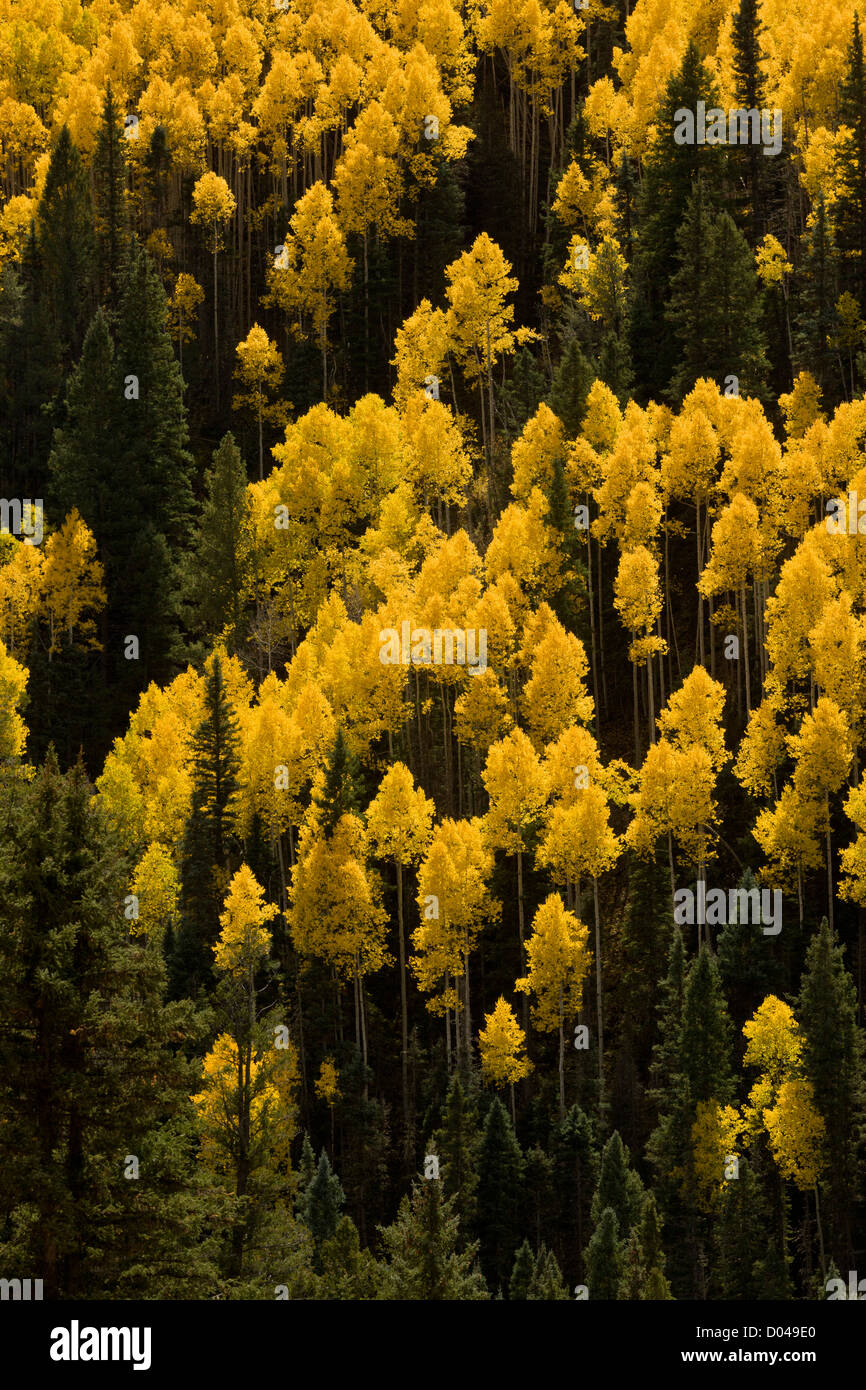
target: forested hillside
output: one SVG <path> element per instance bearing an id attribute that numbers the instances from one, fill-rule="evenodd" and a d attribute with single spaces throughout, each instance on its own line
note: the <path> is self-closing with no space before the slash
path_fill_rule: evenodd
<path id="1" fill-rule="evenodd" d="M 853 0 L 636 0 L 334 0 L 0 0 L 0 1275 L 42 1279 L 48 1299 L 827 1300 L 866 1257 L 864 975 L 866 868 L 866 66 Z"/>

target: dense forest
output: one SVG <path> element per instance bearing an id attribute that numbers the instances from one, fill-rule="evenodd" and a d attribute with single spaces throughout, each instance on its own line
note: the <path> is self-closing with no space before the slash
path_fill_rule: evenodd
<path id="1" fill-rule="evenodd" d="M 0 2 L 0 1275 L 42 1279 L 48 1299 L 821 1300 L 843 1296 L 864 1253 L 866 786 L 866 64 L 852 0 L 624 0 L 11 0 Z"/>

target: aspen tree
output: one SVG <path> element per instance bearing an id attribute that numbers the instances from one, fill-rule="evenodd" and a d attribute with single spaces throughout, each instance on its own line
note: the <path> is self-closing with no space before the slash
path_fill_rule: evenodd
<path id="1" fill-rule="evenodd" d="M 408 1079 L 408 1026 L 403 889 L 403 872 L 422 857 L 430 841 L 434 806 L 421 789 L 415 787 L 411 771 L 398 761 L 390 767 L 381 781 L 377 794 L 367 809 L 366 818 L 368 842 L 376 855 L 393 859 L 396 871 L 398 916 L 398 938 L 401 1004 L 403 1106 L 407 1135 L 409 1126 Z"/>
<path id="2" fill-rule="evenodd" d="M 564 1040 L 565 1020 L 573 1017 L 580 1011 L 583 995 L 583 981 L 589 969 L 588 930 L 572 912 L 567 911 L 560 896 L 554 893 L 550 895 L 538 909 L 532 923 L 532 933 L 527 944 L 529 974 L 514 983 L 517 991 L 534 994 L 533 1021 L 539 1030 L 545 1032 L 559 1031 L 559 1083 L 560 1119 L 564 1120 L 565 1113 Z"/>
<path id="3" fill-rule="evenodd" d="M 224 178 L 209 170 L 196 182 L 192 195 L 194 206 L 190 220 L 210 228 L 212 236 L 214 320 L 214 381 L 216 404 L 219 405 L 219 329 L 217 263 L 220 225 L 230 221 L 235 214 L 237 206 L 236 200 Z"/>
<path id="4" fill-rule="evenodd" d="M 492 845 L 516 856 L 518 896 L 518 919 L 521 966 L 524 962 L 524 902 L 523 859 L 529 832 L 540 821 L 548 796 L 548 788 L 543 766 L 525 733 L 516 727 L 511 733 L 490 747 L 482 777 L 490 799 L 490 807 L 486 819 L 485 832 Z M 528 1002 L 524 999 L 524 1015 L 528 1014 Z"/>

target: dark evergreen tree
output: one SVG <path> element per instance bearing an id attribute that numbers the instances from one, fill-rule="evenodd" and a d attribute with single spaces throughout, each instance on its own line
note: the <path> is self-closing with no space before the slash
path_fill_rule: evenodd
<path id="1" fill-rule="evenodd" d="M 530 1300 L 543 1301 L 566 1301 L 570 1296 L 553 1252 L 542 1246 L 538 1252 L 526 1297 Z"/>
<path id="2" fill-rule="evenodd" d="M 717 950 L 720 976 L 733 1019 L 741 1027 L 768 994 L 779 994 L 781 987 L 779 963 L 767 950 L 767 940 L 759 923 L 749 919 L 749 913 L 742 923 L 735 912 L 735 920 L 730 921 L 718 935 Z M 746 868 L 739 881 L 738 887 L 748 892 L 759 887 L 750 869 Z"/>
<path id="3" fill-rule="evenodd" d="M 439 1155 L 440 1170 L 446 1196 L 454 1199 L 454 1210 L 460 1221 L 461 1235 L 465 1237 L 471 1227 L 476 1211 L 476 1194 L 478 1182 L 478 1160 L 481 1138 L 476 1109 L 464 1089 L 456 1073 L 451 1080 L 442 1115 L 442 1123 L 431 1139 L 431 1152 Z"/>
<path id="4" fill-rule="evenodd" d="M 369 1250 L 362 1250 L 357 1228 L 350 1218 L 344 1215 L 339 1219 L 334 1235 L 322 1243 L 320 1253 L 322 1297 L 330 1300 L 353 1301 L 369 1301 L 377 1298 L 382 1275 L 377 1262 Z"/>
<path id="5" fill-rule="evenodd" d="M 338 1176 L 334 1173 L 327 1155 L 324 1149 L 320 1156 L 315 1175 L 307 1188 L 300 1206 L 300 1217 L 311 1233 L 318 1257 L 318 1253 L 323 1243 L 335 1236 L 345 1196 Z"/>
<path id="6" fill-rule="evenodd" d="M 844 1269 L 854 1268 L 853 1222 L 854 1204 L 862 1183 L 860 1160 L 864 1130 L 864 1053 L 862 1032 L 857 1023 L 856 987 L 844 963 L 844 953 L 825 917 L 809 945 L 795 1013 L 804 1034 L 803 1057 L 804 1072 L 813 1086 L 815 1103 L 826 1124 L 827 1173 L 823 1186 L 827 1229 L 825 1235 L 828 1254 Z"/>
<path id="7" fill-rule="evenodd" d="M 741 183 L 743 190 L 740 200 L 744 206 L 743 226 L 750 245 L 753 249 L 768 231 L 771 174 L 779 156 L 767 157 L 761 144 L 750 139 L 746 145 L 732 145 L 729 152 L 729 172 L 733 183 Z M 739 109 L 762 112 L 765 108 L 765 82 L 761 67 L 762 58 L 761 39 L 763 28 L 758 15 L 758 0 L 742 0 L 734 17 L 732 29 L 734 94 Z"/>
<path id="8" fill-rule="evenodd" d="M 762 1295 L 756 1266 L 767 1250 L 767 1233 L 770 1222 L 770 1211 L 758 1179 L 748 1161 L 741 1157 L 737 1180 L 726 1183 L 722 1194 L 718 1233 L 719 1256 L 714 1266 L 712 1285 L 714 1297 L 748 1302 Z"/>
<path id="9" fill-rule="evenodd" d="M 598 1223 L 604 1210 L 610 1207 L 617 1219 L 618 1230 L 622 1239 L 626 1239 L 632 1227 L 639 1218 L 644 1202 L 644 1193 L 639 1177 L 630 1167 L 628 1153 L 618 1132 L 614 1131 L 606 1143 L 602 1152 L 597 1185 L 592 1199 L 591 1216 L 594 1224 Z"/>
<path id="10" fill-rule="evenodd" d="M 552 1147 L 557 1215 L 554 1246 L 559 1262 L 569 1283 L 584 1281 L 583 1253 L 591 1230 L 591 1204 L 597 1181 L 598 1155 L 592 1124 L 586 1113 L 574 1105 L 555 1132 Z"/>
<path id="11" fill-rule="evenodd" d="M 843 277 L 845 286 L 853 293 L 862 309 L 866 303 L 866 68 L 858 13 L 855 12 L 846 73 L 839 91 L 839 121 L 849 132 L 840 142 L 836 159 L 838 194 L 834 209 L 837 244 L 843 260 Z"/>
<path id="12" fill-rule="evenodd" d="M 219 935 L 219 918 L 236 854 L 234 823 L 239 768 L 237 719 L 228 698 L 219 655 L 214 655 L 207 675 L 205 693 L 205 716 L 193 739 L 193 788 L 190 813 L 183 840 L 180 869 L 180 918 L 171 965 L 173 991 L 177 998 L 213 984 L 213 947 Z"/>
<path id="13" fill-rule="evenodd" d="M 658 1025 L 658 1037 L 653 1049 L 650 1075 L 655 1088 L 652 1095 L 657 1105 L 662 1108 L 676 1078 L 680 1076 L 682 1070 L 680 1045 L 687 965 L 682 933 L 676 924 L 671 933 L 666 973 L 661 983 L 660 998 L 657 1008 Z"/>
<path id="14" fill-rule="evenodd" d="M 128 221 L 126 207 L 126 156 L 124 131 L 112 90 L 110 81 L 107 86 L 92 164 L 94 195 L 94 223 L 96 238 L 99 290 L 101 301 L 117 309 L 123 269 L 128 242 Z"/>
<path id="15" fill-rule="evenodd" d="M 54 413 L 61 387 L 61 353 L 42 289 L 44 269 L 33 225 L 24 246 L 20 267 L 9 261 L 0 269 L 0 494 L 7 497 L 45 497 L 47 478 L 46 461 L 49 453 Z"/>
<path id="16" fill-rule="evenodd" d="M 727 212 L 711 218 L 700 181 L 690 199 L 678 238 L 679 267 L 671 282 L 671 293 L 665 313 L 680 343 L 681 356 L 668 391 L 669 399 L 679 405 L 700 376 L 715 380 L 720 387 L 729 385 L 726 379 L 735 376 L 739 392 L 762 396 L 768 366 L 762 326 L 763 301 L 751 251 Z"/>
<path id="17" fill-rule="evenodd" d="M 535 413 L 545 393 L 546 380 L 530 348 L 524 344 L 516 353 L 510 381 L 500 395 L 500 405 L 507 435 L 511 439 L 519 435 L 526 423 Z"/>
<path id="18" fill-rule="evenodd" d="M 718 964 L 704 943 L 688 973 L 684 995 L 682 1030 L 680 1038 L 680 1066 L 689 1086 L 692 1102 L 715 1100 L 720 1103 L 727 1103 L 734 1093 L 730 1056 L 733 1030 L 721 986 Z"/>
<path id="19" fill-rule="evenodd" d="M 194 1166 L 194 1117 L 190 1099 L 201 1065 L 186 1058 L 184 1049 L 202 1045 L 202 1029 L 186 1005 L 164 1003 L 164 969 L 158 945 L 129 937 L 123 907 L 131 872 L 101 814 L 81 765 L 61 775 L 52 750 L 31 783 L 7 772 L 0 801 L 0 1049 L 4 1058 L 0 1086 L 0 1260 L 7 1277 L 41 1277 L 46 1298 L 206 1297 L 215 1290 L 216 1271 L 209 1222 L 224 1219 L 223 1201 Z"/>
<path id="20" fill-rule="evenodd" d="M 324 785 L 314 793 L 314 802 L 319 814 L 319 822 L 325 839 L 330 838 L 340 819 L 345 814 L 358 812 L 361 803 L 360 786 L 360 769 L 358 760 L 348 747 L 342 729 L 338 728 L 332 750 L 325 771 Z"/>
<path id="21" fill-rule="evenodd" d="M 104 310 L 97 311 L 87 335 L 80 362 L 68 381 L 64 425 L 56 431 L 49 464 L 55 505 L 62 515 L 76 506 L 94 534 L 104 569 L 108 603 L 102 615 L 103 711 L 99 723 L 104 753 L 149 680 L 166 681 L 181 655 L 177 614 L 178 554 L 186 545 L 192 498 L 189 477 L 191 459 L 186 450 L 186 423 L 179 372 L 165 328 L 165 299 L 159 278 L 143 251 L 132 250 L 119 316 L 118 343 L 115 351 Z"/>
<path id="22" fill-rule="evenodd" d="M 588 358 L 584 354 L 577 338 L 571 335 L 566 341 L 562 355 L 554 372 L 553 381 L 547 403 L 562 421 L 567 438 L 573 439 L 579 431 L 585 414 L 587 397 L 595 376 Z"/>
<path id="23" fill-rule="evenodd" d="M 529 1291 L 535 1271 L 536 1261 L 528 1240 L 524 1240 L 516 1254 L 509 1284 L 509 1297 L 511 1301 L 525 1300 L 529 1298 Z"/>
<path id="24" fill-rule="evenodd" d="M 605 1208 L 601 1213 L 586 1252 L 585 1258 L 588 1290 L 590 1300 L 614 1300 L 618 1298 L 623 1262 L 616 1215 L 611 1208 Z"/>
<path id="25" fill-rule="evenodd" d="M 380 1291 L 380 1297 L 395 1299 L 430 1300 L 482 1300 L 488 1297 L 483 1278 L 476 1266 L 477 1244 L 459 1249 L 459 1220 L 454 1210 L 453 1200 L 444 1196 L 441 1183 L 435 1179 L 413 1183 L 411 1197 L 403 1197 L 397 1219 L 391 1227 L 379 1227 L 387 1262 Z"/>
<path id="26" fill-rule="evenodd" d="M 678 72 L 670 79 L 658 114 L 655 139 L 646 159 L 639 209 L 641 236 L 635 260 L 634 293 L 630 322 L 632 357 L 641 393 L 656 399 L 664 398 L 681 353 L 672 326 L 665 316 L 665 306 L 670 296 L 670 283 L 677 269 L 678 237 L 694 187 L 700 177 L 708 210 L 714 207 L 722 190 L 725 148 L 694 143 L 678 143 L 675 139 L 676 113 L 683 108 L 696 113 L 698 100 L 704 101 L 707 110 L 718 105 L 717 88 L 694 43 L 689 44 Z"/>
<path id="27" fill-rule="evenodd" d="M 644 1295 L 648 1272 L 646 1268 L 640 1239 L 636 1230 L 632 1230 L 622 1255 L 622 1270 L 618 1292 L 618 1298 L 625 1301 L 640 1301 Z"/>
<path id="28" fill-rule="evenodd" d="M 835 352 L 830 344 L 837 332 L 838 260 L 835 244 L 823 197 L 819 195 L 802 243 L 801 262 L 794 280 L 794 296 L 793 333 L 795 370 L 808 369 L 818 382 L 826 405 L 838 402 L 844 393 Z"/>
<path id="29" fill-rule="evenodd" d="M 95 253 L 92 203 L 88 178 L 78 149 L 64 124 L 53 149 L 36 217 L 36 226 L 40 257 L 44 270 L 41 286 L 56 336 L 66 365 L 77 358 L 81 351 L 86 330 L 95 307 Z"/>
<path id="30" fill-rule="evenodd" d="M 248 571 L 251 552 L 250 509 L 247 472 L 232 434 L 228 432 L 214 452 L 212 466 L 205 472 L 205 497 L 192 552 L 189 558 L 186 582 L 187 594 L 194 607 L 196 624 L 208 635 L 221 637 L 230 652 L 236 650 L 241 638 L 241 596 Z"/>
<path id="31" fill-rule="evenodd" d="M 296 1195 L 296 1211 L 300 1210 L 304 1194 L 315 1176 L 316 1170 L 315 1152 L 310 1141 L 308 1132 L 304 1130 L 302 1149 L 298 1169 L 298 1187 Z"/>
<path id="32" fill-rule="evenodd" d="M 482 1140 L 479 1168 L 477 1231 L 480 1238 L 481 1267 L 491 1292 L 505 1289 L 512 1269 L 515 1253 L 521 1239 L 523 1226 L 523 1156 L 509 1117 L 499 1099 L 495 1098 L 487 1113 Z"/>

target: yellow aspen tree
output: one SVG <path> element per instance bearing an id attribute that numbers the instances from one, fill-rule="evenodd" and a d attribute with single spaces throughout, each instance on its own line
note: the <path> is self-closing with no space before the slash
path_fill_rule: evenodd
<path id="1" fill-rule="evenodd" d="M 416 952 L 411 965 L 421 988 L 429 994 L 445 983 L 439 995 L 427 1002 L 430 1011 L 445 1013 L 447 1054 L 450 1067 L 450 1011 L 455 1013 L 456 1050 L 459 1059 L 465 1039 L 467 1058 L 471 1051 L 471 1022 L 469 960 L 482 927 L 496 917 L 498 911 L 487 886 L 493 870 L 493 856 L 485 843 L 479 819 L 456 821 L 447 817 L 435 830 L 419 871 L 418 901 L 422 920 L 412 936 Z M 462 1008 L 464 1029 L 462 1040 L 459 1015 Z"/>
<path id="2" fill-rule="evenodd" d="M 698 1101 L 691 1133 L 693 1161 L 693 1176 L 701 1209 L 709 1214 L 715 1210 L 719 1198 L 728 1186 L 728 1180 L 724 1175 L 730 1157 L 737 1155 L 743 1124 L 741 1116 L 735 1108 L 711 1099 L 707 1101 Z"/>
<path id="3" fill-rule="evenodd" d="M 829 697 L 821 696 L 813 712 L 804 717 L 798 734 L 788 737 L 788 748 L 795 761 L 792 783 L 793 792 L 798 801 L 815 806 L 814 822 L 816 829 L 825 834 L 828 901 L 828 919 L 832 931 L 834 900 L 832 862 L 830 796 L 838 792 L 848 775 L 855 754 L 846 713 Z"/>
<path id="4" fill-rule="evenodd" d="M 154 841 L 148 847 L 136 868 L 132 881 L 131 890 L 137 900 L 138 916 L 130 919 L 130 931 L 132 935 L 143 935 L 149 939 L 161 941 L 168 926 L 174 926 L 180 889 L 180 881 L 173 857 L 168 849 L 158 841 Z"/>
<path id="5" fill-rule="evenodd" d="M 487 581 L 492 584 L 502 581 L 508 584 L 513 600 L 509 598 L 509 607 L 514 618 L 524 618 L 530 607 L 559 588 L 562 566 L 556 534 L 547 522 L 548 505 L 540 489 L 533 489 L 527 506 L 513 503 L 506 507 L 497 521 L 484 560 Z"/>
<path id="6" fill-rule="evenodd" d="M 717 398 L 719 394 L 716 384 L 699 381 L 684 403 L 681 413 L 676 417 L 671 426 L 667 453 L 661 461 L 662 488 L 666 496 L 691 503 L 695 507 L 696 577 L 700 576 L 705 564 L 706 542 L 706 519 L 709 503 L 716 483 L 721 451 L 719 436 L 710 417 L 702 407 L 700 387 L 709 385 Z M 697 629 L 696 658 L 703 665 L 705 661 L 703 595 L 699 589 Z"/>
<path id="7" fill-rule="evenodd" d="M 791 785 L 786 785 L 772 808 L 765 808 L 759 812 L 752 833 L 767 859 L 774 880 L 785 886 L 790 882 L 795 884 L 798 896 L 799 918 L 801 926 L 803 922 L 803 884 L 805 873 L 822 865 L 822 856 L 818 815 L 821 809 L 815 802 L 800 797 Z"/>
<path id="8" fill-rule="evenodd" d="M 263 479 L 263 419 L 278 423 L 285 423 L 287 408 L 285 404 L 267 399 L 281 385 L 284 368 L 282 355 L 263 329 L 257 323 L 252 326 L 246 339 L 236 345 L 237 362 L 236 375 L 243 388 L 233 397 L 233 408 L 237 410 L 246 407 L 253 409 L 257 423 L 258 437 L 259 479 Z"/>
<path id="9" fill-rule="evenodd" d="M 793 1180 L 800 1190 L 813 1190 L 823 1266 L 824 1256 L 818 1185 L 824 1165 L 825 1124 L 815 1105 L 812 1086 L 803 1073 L 803 1036 L 790 1006 L 771 994 L 763 1002 L 742 1028 L 747 1043 L 742 1066 L 759 1067 L 759 1074 L 751 1089 L 745 1115 L 753 1135 L 766 1130 L 773 1156 L 782 1177 Z"/>
<path id="10" fill-rule="evenodd" d="M 26 657 L 34 621 L 37 617 L 42 603 L 44 563 L 43 550 L 0 532 L 0 637 L 6 644 L 9 654 Z"/>
<path id="11" fill-rule="evenodd" d="M 524 965 L 524 896 L 523 859 L 529 834 L 541 819 L 548 796 L 547 781 L 543 766 L 530 740 L 521 729 L 515 728 L 511 733 L 490 747 L 482 777 L 490 802 L 486 823 L 486 833 L 491 845 L 516 856 L 518 896 L 518 919 L 521 965 Z M 528 1012 L 527 1000 L 524 1000 L 524 1013 Z"/>
<path id="12" fill-rule="evenodd" d="M 661 638 L 650 635 L 663 609 L 657 562 L 649 550 L 641 545 L 622 554 L 614 584 L 614 605 L 623 623 L 632 635 L 629 653 L 633 675 L 633 706 L 635 753 L 635 764 L 640 758 L 639 708 L 637 667 L 646 663 L 649 731 L 649 743 L 655 742 L 655 717 L 652 668 L 652 657 L 655 652 L 665 652 L 666 645 Z"/>
<path id="13" fill-rule="evenodd" d="M 278 912 L 276 905 L 264 902 L 264 891 L 247 864 L 242 864 L 230 881 L 220 917 L 221 934 L 213 947 L 215 967 L 224 982 L 232 1031 L 222 1034 L 204 1062 L 204 1089 L 194 1098 L 204 1141 L 219 1162 L 234 1174 L 236 1198 L 246 1199 L 256 1167 L 273 1162 L 277 1151 L 287 1160 L 287 1135 L 276 1145 L 272 1130 L 281 1122 L 293 1131 L 294 1119 L 290 1085 L 283 1071 L 295 1069 L 295 1057 L 263 1045 L 257 1011 L 256 973 L 270 953 L 271 934 L 267 924 Z M 232 1261 L 235 1275 L 242 1270 L 246 1223 L 239 1222 L 232 1234 Z M 232 1138 L 226 1143 L 226 1130 Z"/>
<path id="14" fill-rule="evenodd" d="M 328 323 L 334 311 L 336 294 L 348 287 L 352 264 L 346 248 L 345 238 L 335 215 L 332 194 L 320 180 L 311 186 L 298 201 L 290 223 L 291 231 L 285 242 L 287 266 L 274 267 L 268 272 L 269 301 L 294 316 L 300 325 L 308 315 L 321 350 L 323 400 L 327 400 L 327 375 Z"/>
<path id="15" fill-rule="evenodd" d="M 562 422 L 543 401 L 534 415 L 526 423 L 520 436 L 512 446 L 511 455 L 513 474 L 511 489 L 512 495 L 519 501 L 527 501 L 533 487 L 539 487 L 548 494 L 553 484 L 555 460 L 565 458 L 565 432 Z"/>
<path id="16" fill-rule="evenodd" d="M 396 332 L 395 339 L 395 355 L 390 364 L 396 368 L 397 375 L 393 395 L 397 406 L 404 409 L 410 399 L 420 392 L 425 400 L 432 397 L 434 386 L 438 390 L 442 372 L 450 351 L 449 325 L 446 313 L 440 309 L 434 309 L 428 299 L 424 298 Z"/>
<path id="17" fill-rule="evenodd" d="M 449 504 L 465 505 L 466 489 L 472 477 L 472 464 L 464 444 L 463 436 L 452 413 L 441 401 L 430 399 L 420 390 L 409 395 L 401 412 L 401 423 L 405 441 L 407 476 L 416 498 L 427 509 L 435 499 L 438 506 L 445 502 L 447 521 Z"/>
<path id="18" fill-rule="evenodd" d="M 447 325 L 448 339 L 469 383 L 478 382 L 483 436 L 488 467 L 491 463 L 495 424 L 493 368 L 502 356 L 537 336 L 531 329 L 513 327 L 514 307 L 506 302 L 507 296 L 517 289 L 518 281 L 510 275 L 511 266 L 498 245 L 485 233 L 480 233 L 470 249 L 446 267 Z M 486 381 L 486 402 L 483 386 Z"/>
<path id="19" fill-rule="evenodd" d="M 91 614 L 100 612 L 108 599 L 103 584 L 104 575 L 103 566 L 97 557 L 95 537 L 74 508 L 58 531 L 48 538 L 45 548 L 45 563 L 43 569 L 43 604 L 48 616 L 50 638 L 49 657 L 59 649 L 61 632 L 72 643 L 76 627 L 84 645 L 97 648 L 101 646 L 96 636 L 96 625 Z"/>
<path id="20" fill-rule="evenodd" d="M 559 894 L 553 892 L 539 907 L 535 915 L 527 948 L 529 967 L 527 976 L 516 980 L 515 989 L 535 997 L 532 1014 L 534 1025 L 542 1032 L 559 1032 L 559 1090 L 560 1118 L 564 1120 L 565 1110 L 564 1044 L 565 1022 L 579 1015 L 582 1005 L 584 980 L 590 967 L 587 928 L 574 913 L 567 910 Z"/>
<path id="21" fill-rule="evenodd" d="M 28 678 L 28 670 L 8 653 L 5 645 L 0 639 L 0 759 L 15 760 L 23 753 L 28 730 L 19 712 L 19 706 L 23 699 Z"/>
<path id="22" fill-rule="evenodd" d="M 854 611 L 854 602 L 850 591 L 842 590 L 837 599 L 829 601 L 820 618 L 808 635 L 809 646 L 816 689 L 835 703 L 845 714 L 854 738 L 855 751 L 862 739 L 866 693 L 866 675 L 864 671 L 864 646 L 866 642 L 866 624 L 863 617 Z"/>
<path id="23" fill-rule="evenodd" d="M 601 922 L 598 886 L 599 877 L 614 865 L 621 851 L 621 843 L 610 826 L 608 799 L 604 789 L 595 781 L 578 790 L 570 804 L 555 806 L 549 816 L 538 854 L 538 862 L 550 868 L 556 881 L 578 885 L 578 911 L 580 911 L 580 883 L 586 875 L 592 879 L 595 928 L 596 1004 L 598 1037 L 599 1079 L 599 1105 L 604 1106 L 604 1027 L 602 977 Z"/>
<path id="24" fill-rule="evenodd" d="M 838 597 L 839 583 L 814 534 L 809 532 L 790 559 L 783 563 L 774 593 L 766 602 L 766 645 L 769 661 L 769 669 L 765 682 L 766 691 L 778 697 L 781 708 L 801 712 L 807 703 L 814 705 L 814 692 L 812 688 L 812 657 L 809 645 L 809 634 L 820 620 L 828 603 Z M 810 684 L 808 701 L 797 691 L 796 686 L 806 681 Z"/>
<path id="25" fill-rule="evenodd" d="M 566 728 L 576 723 L 588 723 L 594 715 L 594 702 L 586 687 L 585 680 L 589 667 L 583 644 L 572 633 L 568 633 L 546 604 L 542 604 L 537 612 L 525 625 L 521 656 L 529 666 L 530 674 L 521 697 L 521 705 L 534 744 L 539 751 L 548 743 L 557 739 Z"/>
<path id="26" fill-rule="evenodd" d="M 824 419 L 821 409 L 821 389 L 815 378 L 807 371 L 801 371 L 794 380 L 792 392 L 779 395 L 778 402 L 784 418 L 786 434 L 789 440 L 803 438 L 815 422 Z"/>
<path id="27" fill-rule="evenodd" d="M 167 327 L 171 337 L 178 345 L 179 363 L 182 373 L 183 369 L 183 344 L 193 341 L 195 337 L 194 323 L 198 308 L 204 298 L 204 290 L 192 275 L 182 271 L 177 277 L 169 302 Z"/>
<path id="28" fill-rule="evenodd" d="M 628 797 L 635 816 L 626 830 L 625 842 L 644 858 L 654 857 L 660 839 L 667 838 L 672 907 L 675 903 L 674 840 L 698 868 L 699 877 L 708 856 L 717 812 L 714 800 L 715 776 L 712 760 L 704 747 L 697 743 L 684 750 L 675 748 L 666 737 L 661 737 L 648 751 L 641 769 L 638 786 Z"/>
<path id="29" fill-rule="evenodd" d="M 746 709 L 747 719 L 751 714 L 751 685 L 748 617 L 746 606 L 746 581 L 757 574 L 763 561 L 763 549 L 758 508 L 751 499 L 738 491 L 713 525 L 710 557 L 698 581 L 698 590 L 707 597 L 725 590 L 736 595 L 743 638 Z"/>
<path id="30" fill-rule="evenodd" d="M 238 803 L 239 827 L 248 835 L 256 815 L 270 837 L 279 865 L 283 911 L 287 908 L 285 893 L 286 874 L 283 837 L 290 829 L 293 814 L 298 815 L 298 791 L 292 784 L 292 774 L 296 760 L 295 755 L 300 736 L 296 725 L 279 703 L 275 679 L 271 676 L 260 686 L 258 702 L 241 712 L 241 740 Z"/>
<path id="31" fill-rule="evenodd" d="M 338 981 L 354 981 L 356 1038 L 365 1069 L 367 1062 L 367 1034 L 362 995 L 362 978 L 390 963 L 386 945 L 387 917 L 383 907 L 380 880 L 366 865 L 364 825 L 359 817 L 348 811 L 341 816 L 329 838 L 321 830 L 313 813 L 301 827 L 297 858 L 289 894 L 290 902 L 289 925 L 295 949 L 303 956 L 320 958 L 332 966 Z"/>
<path id="32" fill-rule="evenodd" d="M 515 1122 L 514 1083 L 528 1076 L 532 1068 L 531 1062 L 524 1056 L 525 1032 L 518 1023 L 513 1010 L 501 995 L 492 1012 L 485 1015 L 485 1027 L 479 1032 L 479 1045 L 483 1078 L 498 1088 L 509 1084 L 511 1095 L 512 1120 Z"/>
<path id="33" fill-rule="evenodd" d="M 776 701 L 768 695 L 751 713 L 745 732 L 739 746 L 734 771 L 743 786 L 754 796 L 766 795 L 773 791 L 778 797 L 777 769 L 785 757 L 786 747 L 786 735 L 784 727 L 779 721 L 779 712 Z"/>
<path id="34" fill-rule="evenodd" d="M 489 668 L 475 676 L 467 688 L 455 701 L 455 732 L 459 741 L 486 755 L 489 747 L 512 728 L 514 722 L 509 710 L 508 696 L 495 671 Z"/>
<path id="35" fill-rule="evenodd" d="M 396 872 L 398 915 L 398 941 L 400 980 L 402 1045 L 401 1052 L 404 1117 L 408 1136 L 409 1116 L 408 1085 L 408 1020 L 406 978 L 406 953 L 403 892 L 403 871 L 420 860 L 426 851 L 431 840 L 434 805 L 421 788 L 416 788 L 410 770 L 398 761 L 385 773 L 376 796 L 367 808 L 366 819 L 368 843 L 376 857 L 393 859 Z"/>
<path id="36" fill-rule="evenodd" d="M 217 261 L 221 226 L 229 222 L 236 212 L 236 200 L 225 179 L 208 169 L 196 183 L 192 191 L 193 208 L 189 220 L 209 228 L 212 236 L 214 319 L 214 377 L 217 408 L 219 405 L 219 335 Z"/>

